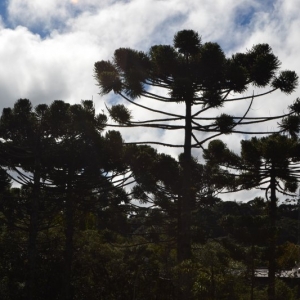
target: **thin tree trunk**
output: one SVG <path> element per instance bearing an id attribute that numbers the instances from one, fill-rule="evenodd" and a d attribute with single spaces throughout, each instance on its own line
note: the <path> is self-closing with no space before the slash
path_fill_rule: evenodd
<path id="1" fill-rule="evenodd" d="M 214 266 L 212 261 L 211 270 L 211 299 L 214 300 L 216 299 L 216 286 L 215 281 Z"/>
<path id="2" fill-rule="evenodd" d="M 179 195 L 178 197 L 177 214 L 177 233 L 176 231 L 177 237 L 177 258 L 179 262 L 179 256 L 181 245 L 181 219 L 182 205 L 183 199 L 182 195 Z"/>
<path id="3" fill-rule="evenodd" d="M 255 272 L 254 255 L 254 243 L 252 239 L 251 244 L 251 295 L 250 299 L 253 300 L 254 300 L 254 288 Z"/>
<path id="4" fill-rule="evenodd" d="M 179 207 L 180 211 L 178 213 L 179 222 L 178 231 L 177 258 L 178 262 L 181 263 L 186 260 L 191 259 L 191 199 L 192 195 L 191 190 L 191 159 L 192 161 L 191 152 L 191 134 L 192 130 L 191 121 L 191 102 L 186 101 L 186 116 L 185 133 L 184 150 L 182 164 L 183 171 L 182 186 L 182 197 L 179 197 Z M 185 271 L 179 273 L 178 299 L 183 299 L 188 300 L 192 299 L 191 290 L 192 282 L 189 274 Z"/>
<path id="5" fill-rule="evenodd" d="M 37 286 L 36 282 L 37 278 L 37 244 L 36 246 L 38 231 L 38 219 L 39 205 L 40 183 L 40 161 L 38 157 L 36 157 L 35 160 L 34 181 L 32 193 L 30 212 L 29 236 L 28 241 L 28 267 L 29 267 L 27 283 L 28 297 L 29 300 L 34 300 L 37 296 L 37 289 L 36 291 Z"/>
<path id="6" fill-rule="evenodd" d="M 72 196 L 73 198 L 72 187 L 72 174 L 69 168 L 68 173 L 67 191 L 65 207 L 65 239 L 66 237 L 65 244 L 65 274 L 64 279 L 65 283 L 64 288 L 65 296 L 65 300 L 70 300 L 73 298 L 72 293 L 72 274 L 73 252 L 73 236 L 74 232 L 73 217 L 73 201 Z"/>
<path id="7" fill-rule="evenodd" d="M 182 165 L 183 169 L 182 187 L 182 194 L 180 206 L 181 210 L 179 213 L 180 222 L 178 248 L 178 261 L 181 262 L 191 258 L 191 204 L 192 200 L 191 187 L 191 162 L 192 158 L 191 153 L 191 134 L 192 130 L 191 121 L 191 105 L 190 101 L 186 101 L 186 115 L 185 134 L 184 149 Z"/>
<path id="8" fill-rule="evenodd" d="M 276 200 L 276 180 L 274 174 L 275 174 L 274 170 L 274 166 L 272 164 L 271 181 L 270 187 L 271 193 L 269 208 L 270 228 L 269 251 L 269 259 L 268 282 L 268 300 L 275 300 L 275 284 L 276 262 L 276 211 L 277 207 Z"/>

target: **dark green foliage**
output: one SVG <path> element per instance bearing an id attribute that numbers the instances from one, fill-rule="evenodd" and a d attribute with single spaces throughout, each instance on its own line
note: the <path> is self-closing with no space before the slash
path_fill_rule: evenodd
<path id="1" fill-rule="evenodd" d="M 300 128 L 300 120 L 299 116 L 293 115 L 292 115 L 285 118 L 283 118 L 281 123 L 280 126 L 285 132 L 289 133 L 291 137 L 296 138 L 298 136 Z"/>
<path id="2" fill-rule="evenodd" d="M 204 103 L 203 106 L 206 107 L 206 106 L 214 108 L 222 107 L 224 103 L 221 94 L 217 93 L 219 92 L 215 90 L 210 90 L 203 92 L 203 95 L 202 95 Z"/>
<path id="3" fill-rule="evenodd" d="M 146 88 L 152 85 L 168 89 L 170 96 L 170 100 L 195 102 L 199 104 L 210 105 L 209 107 L 219 107 L 226 100 L 228 91 L 239 93 L 245 92 L 250 83 L 260 87 L 265 87 L 271 84 L 274 89 L 279 89 L 285 93 L 289 94 L 296 88 L 298 79 L 296 73 L 292 71 L 285 71 L 278 73 L 280 63 L 278 59 L 273 53 L 269 45 L 265 44 L 254 45 L 248 52 L 234 54 L 231 58 L 227 58 L 218 43 L 208 42 L 202 44 L 198 33 L 192 30 L 182 30 L 174 35 L 174 46 L 164 45 L 155 45 L 150 48 L 149 53 L 145 53 L 127 48 L 122 48 L 115 50 L 113 62 L 101 61 L 95 63 L 95 75 L 101 90 L 102 94 L 108 93 L 112 90 L 118 93 L 123 93 L 133 99 L 141 96 L 145 96 Z M 157 95 L 157 101 L 161 97 Z"/>
<path id="4" fill-rule="evenodd" d="M 197 32 L 196 32 L 192 30 L 182 30 L 175 34 L 173 42 L 174 42 L 174 47 L 178 49 L 178 52 L 184 55 L 194 55 L 199 53 L 200 48 L 201 44 L 201 40 Z"/>
<path id="5" fill-rule="evenodd" d="M 199 211 L 194 223 L 195 236 L 193 245 L 194 261 L 176 267 L 174 245 L 161 241 L 161 224 L 167 221 L 166 215 L 158 210 L 149 212 L 150 218 L 142 218 L 142 208 L 136 211 L 140 215 L 122 219 L 118 206 L 108 208 L 100 211 L 98 224 L 95 206 L 84 213 L 77 213 L 75 220 L 73 279 L 72 287 L 75 299 L 103 298 L 108 299 L 131 299 L 135 296 L 144 299 L 176 299 L 177 272 L 187 272 L 192 275 L 193 281 L 192 290 L 195 298 L 210 299 L 211 295 L 226 297 L 231 299 L 250 298 L 249 268 L 251 264 L 251 253 L 249 247 L 251 240 L 255 241 L 255 263 L 259 266 L 265 264 L 262 248 L 266 241 L 266 234 L 262 232 L 266 219 L 266 203 L 261 199 L 255 199 L 247 203 L 226 202 L 218 201 L 205 204 Z M 41 231 L 39 237 L 39 299 L 64 299 L 62 287 L 64 266 L 63 255 L 64 242 L 63 215 L 57 211 L 54 227 Z M 0 260 L 1 284 L 1 295 L 3 299 L 24 299 L 24 262 L 26 234 L 17 228 L 9 231 L 7 225 L 1 223 L 0 248 L 2 255 Z M 279 229 L 282 242 L 297 239 L 297 234 L 290 222 L 297 219 L 297 206 L 283 206 L 279 211 L 279 219 L 283 218 Z M 291 290 L 287 285 L 277 290 L 278 297 L 283 297 L 281 291 L 285 291 L 287 297 L 292 297 Z M 255 299 L 259 299 L 259 289 L 254 290 Z M 279 253 L 281 261 L 283 261 L 282 252 Z M 120 229 L 126 229 L 120 236 Z"/>
<path id="6" fill-rule="evenodd" d="M 170 94 L 173 99 L 179 102 L 184 101 L 187 99 L 190 99 L 194 97 L 195 89 L 194 91 L 193 82 L 189 79 L 191 78 L 183 77 L 176 77 L 173 82 Z"/>
<path id="7" fill-rule="evenodd" d="M 229 84 L 229 88 L 233 90 L 234 92 L 239 93 L 246 91 L 247 81 L 247 70 L 243 65 L 239 64 L 239 62 L 235 55 L 231 58 L 233 59 L 229 59 L 227 63 L 227 73 Z"/>
<path id="8" fill-rule="evenodd" d="M 110 108 L 109 111 L 110 115 L 114 121 L 115 121 L 121 124 L 125 124 L 129 122 L 130 122 L 131 116 L 130 112 L 124 105 L 120 104 L 119 105 L 115 105 Z"/>
<path id="9" fill-rule="evenodd" d="M 221 114 L 216 120 L 216 124 L 218 128 L 221 133 L 227 134 L 231 133 L 231 131 L 235 124 L 234 121 L 233 117 L 229 115 L 225 114 Z"/>
<path id="10" fill-rule="evenodd" d="M 242 147 L 239 165 L 232 163 L 226 163 L 226 158 L 223 157 L 219 159 L 216 155 L 212 155 L 209 151 L 212 147 L 205 152 L 205 158 L 212 163 L 219 163 L 224 166 L 231 168 L 233 172 L 238 178 L 235 183 L 239 187 L 249 189 L 257 187 L 266 190 L 266 200 L 268 200 L 268 214 L 269 220 L 268 224 L 267 239 L 268 250 L 267 254 L 269 263 L 268 266 L 268 299 L 275 299 L 276 250 L 278 234 L 277 227 L 278 218 L 277 217 L 277 202 L 276 191 L 282 194 L 295 193 L 298 187 L 299 159 L 299 141 L 294 138 L 289 138 L 284 135 L 274 134 L 260 139 L 255 137 L 250 140 L 245 140 L 241 142 Z M 229 157 L 233 155 L 221 142 L 217 142 L 216 149 Z"/>
<path id="11" fill-rule="evenodd" d="M 125 48 L 120 48 L 115 51 L 114 56 L 114 62 L 117 69 L 122 75 L 123 79 L 122 86 L 125 90 L 126 95 L 132 98 L 135 98 L 140 96 L 144 89 L 143 83 L 149 75 L 150 67 L 150 62 L 148 58 L 144 53 Z M 98 70 L 96 70 L 98 75 Z"/>
<path id="12" fill-rule="evenodd" d="M 155 45 L 157 46 L 152 46 L 149 51 L 149 55 L 151 59 L 153 66 L 151 77 L 152 77 L 154 81 L 156 77 L 163 80 L 167 80 L 169 76 L 172 76 L 176 70 L 176 63 L 178 58 L 178 54 L 173 47 L 166 45 Z"/>
<path id="13" fill-rule="evenodd" d="M 249 68 L 249 73 L 250 77 L 255 85 L 260 86 L 264 86 L 268 84 L 273 76 L 276 74 L 276 70 L 280 67 L 280 63 L 278 59 L 272 52 L 272 50 L 268 44 L 258 44 L 253 47 L 248 53 L 248 59 L 247 63 Z M 295 82 L 292 80 L 293 84 Z"/>
<path id="14" fill-rule="evenodd" d="M 296 188 L 296 180 L 295 178 L 297 169 L 290 165 L 299 160 L 299 145 L 297 140 L 291 139 L 286 136 L 277 134 L 259 139 L 255 137 L 250 140 L 242 140 L 241 143 L 242 148 L 240 157 L 230 151 L 222 141 L 218 140 L 212 141 L 204 152 L 204 158 L 211 163 L 216 164 L 220 164 L 227 167 L 231 167 L 237 170 L 243 171 L 240 175 L 240 184 L 244 185 L 247 188 L 251 188 L 258 185 L 268 177 L 268 173 L 271 165 L 276 173 L 276 177 L 279 178 L 285 182 L 287 191 L 294 192 Z M 289 167 L 291 168 L 289 172 Z"/>
<path id="15" fill-rule="evenodd" d="M 272 81 L 272 86 L 277 89 L 279 89 L 283 92 L 287 94 L 291 94 L 295 90 L 298 85 L 298 78 L 297 74 L 293 71 L 282 71 L 278 77 L 274 79 L 273 83 Z"/>
<path id="16" fill-rule="evenodd" d="M 289 182 L 291 179 L 293 182 L 293 176 L 294 170 L 291 174 L 289 171 L 289 165 L 294 159 L 294 161 L 299 159 L 299 154 L 294 151 L 295 147 L 298 148 L 298 143 L 294 140 L 282 135 L 271 135 L 273 136 L 265 137 L 260 139 L 254 138 L 248 141 L 242 141 L 242 150 L 241 155 L 244 162 L 248 167 L 250 172 L 250 168 L 252 167 L 253 172 L 257 172 L 257 168 L 263 168 L 263 163 L 271 164 L 276 171 L 276 177 L 278 177 L 285 181 Z"/>
<path id="17" fill-rule="evenodd" d="M 21 293 L 33 299 L 55 299 L 61 297 L 65 299 L 71 299 L 73 282 L 72 275 L 74 231 L 82 214 L 92 212 L 95 218 L 98 214 L 97 209 L 101 210 L 113 203 L 116 207 L 122 202 L 127 202 L 127 194 L 114 187 L 107 172 L 124 171 L 123 154 L 123 143 L 120 133 L 113 131 L 108 131 L 104 137 L 100 134 L 106 124 L 106 115 L 96 115 L 93 102 L 87 99 L 80 104 L 71 105 L 60 101 L 54 101 L 50 106 L 40 105 L 33 109 L 29 100 L 20 98 L 16 103 L 13 109 L 4 109 L 1 119 L 0 128 L 2 140 L 1 148 L 3 155 L 2 165 L 18 173 L 16 179 L 23 187 L 19 190 L 12 190 L 11 194 L 3 194 L 0 203 L 0 219 L 3 219 L 10 233 L 14 230 L 24 230 L 23 241 L 23 259 L 28 260 L 22 272 L 22 284 L 24 289 Z M 54 226 L 61 228 L 60 237 L 60 254 L 52 261 L 48 255 L 50 246 L 47 236 Z M 3 177 L 3 192 L 8 189 L 8 181 Z M 55 293 L 48 291 L 49 279 Z M 43 279 L 47 271 L 53 278 Z M 55 276 L 55 272 L 63 275 L 60 277 Z M 97 205 L 98 200 L 102 206 Z"/>
<path id="18" fill-rule="evenodd" d="M 300 100 L 298 97 L 291 106 L 289 106 L 290 109 L 297 114 L 299 114 L 300 112 Z"/>
<path id="19" fill-rule="evenodd" d="M 226 60 L 225 55 L 221 48 L 218 44 L 214 43 L 205 43 L 201 48 L 199 56 L 199 60 L 196 61 L 198 75 L 203 84 L 206 88 L 215 90 L 219 91 L 224 88 L 223 84 L 225 84 L 226 68 Z"/>
<path id="20" fill-rule="evenodd" d="M 208 161 L 213 164 L 220 164 L 227 166 L 232 166 L 230 165 L 239 166 L 240 164 L 240 158 L 235 154 L 229 150 L 227 146 L 223 141 L 217 139 L 212 141 L 208 145 L 207 149 L 204 150 L 203 155 L 204 159 Z"/>
<path id="21" fill-rule="evenodd" d="M 101 94 L 106 94 L 112 91 L 116 92 L 114 93 L 119 93 L 122 89 L 122 83 L 120 78 L 116 69 L 110 62 L 106 61 L 100 61 L 102 62 L 97 62 L 94 67 L 95 73 L 95 77 L 101 86 Z"/>

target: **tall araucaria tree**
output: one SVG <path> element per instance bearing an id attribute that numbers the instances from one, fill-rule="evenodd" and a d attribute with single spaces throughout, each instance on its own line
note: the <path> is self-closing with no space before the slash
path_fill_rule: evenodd
<path id="1" fill-rule="evenodd" d="M 210 142 L 208 147 L 204 152 L 204 156 L 208 163 L 213 165 L 217 164 L 228 171 L 231 170 L 233 179 L 236 185 L 236 189 L 240 188 L 244 189 L 259 188 L 265 190 L 266 199 L 268 200 L 269 230 L 267 238 L 268 242 L 268 259 L 269 263 L 268 284 L 268 300 L 275 300 L 276 251 L 277 241 L 277 192 L 286 195 L 293 193 L 297 190 L 298 184 L 300 177 L 299 173 L 300 171 L 300 151 L 299 153 L 300 145 L 298 139 L 290 138 L 285 135 L 274 134 L 260 139 L 255 137 L 250 140 L 245 140 L 241 141 L 241 155 L 239 156 L 228 149 L 226 145 L 220 140 L 215 140 Z"/>
<path id="2" fill-rule="evenodd" d="M 64 258 L 63 291 L 64 299 L 69 300 L 74 298 L 72 291 L 74 283 L 73 268 L 74 246 L 74 238 L 76 219 L 76 214 L 80 211 L 88 210 L 88 207 L 97 207 L 96 202 L 103 197 L 107 201 L 112 201 L 119 203 L 126 200 L 126 193 L 113 185 L 114 177 L 121 174 L 125 168 L 122 159 L 122 139 L 120 133 L 115 131 L 108 131 L 105 135 L 101 135 L 106 123 L 106 116 L 102 114 L 96 114 L 93 102 L 89 100 L 85 100 L 80 104 L 75 104 L 71 105 L 62 101 L 57 100 L 52 103 L 48 109 L 45 117 L 50 125 L 51 133 L 55 138 L 55 144 L 52 148 L 51 162 L 53 167 L 48 169 L 48 178 L 55 187 L 55 191 L 61 200 L 61 209 L 64 215 L 65 239 Z M 122 184 L 123 180 L 119 180 L 118 183 Z M 115 194 L 111 198 L 109 194 Z"/>
<path id="3" fill-rule="evenodd" d="M 42 179 L 46 177 L 42 166 L 44 162 L 48 160 L 48 150 L 53 142 L 53 137 L 49 134 L 48 127 L 43 117 L 46 107 L 45 105 L 38 105 L 34 110 L 29 99 L 20 99 L 15 103 L 13 108 L 4 108 L 0 119 L 1 153 L 1 165 L 15 172 L 15 179 L 19 184 L 28 186 L 29 201 L 28 205 L 29 209 L 28 242 L 27 248 L 28 254 L 28 266 L 26 282 L 27 299 L 35 299 L 37 290 L 37 272 L 38 268 L 37 263 L 37 240 L 40 224 L 40 203 L 41 191 L 45 183 Z"/>
<path id="4" fill-rule="evenodd" d="M 226 57 L 220 46 L 213 42 L 202 43 L 198 33 L 192 30 L 183 30 L 175 34 L 173 46 L 169 45 L 153 45 L 147 53 L 126 48 L 122 48 L 115 50 L 112 61 L 99 61 L 94 64 L 95 77 L 98 83 L 102 95 L 113 92 L 124 99 L 129 103 L 151 113 L 157 113 L 157 118 L 138 121 L 132 120 L 130 111 L 122 103 L 109 108 L 110 116 L 123 127 L 143 127 L 167 130 L 177 130 L 184 131 L 183 144 L 169 144 L 162 141 L 145 141 L 140 143 L 156 144 L 166 146 L 183 148 L 182 167 L 182 185 L 179 222 L 180 226 L 177 254 L 179 262 L 191 258 L 191 209 L 194 196 L 192 178 L 192 148 L 201 148 L 205 142 L 222 134 L 234 133 L 244 133 L 244 126 L 283 118 L 283 115 L 271 116 L 267 111 L 265 117 L 248 116 L 253 101 L 257 98 L 278 90 L 286 94 L 292 93 L 297 86 L 298 78 L 294 71 L 279 71 L 280 63 L 268 44 L 259 44 L 244 53 L 236 53 L 230 57 Z M 242 115 L 215 114 L 219 109 L 229 103 L 236 102 L 250 100 L 250 105 Z M 254 95 L 244 96 L 247 89 L 252 86 L 264 89 L 262 93 Z M 182 113 L 169 111 L 168 104 L 184 105 Z M 157 109 L 149 101 L 166 103 L 166 110 Z M 140 97 L 144 99 L 145 103 L 135 100 Z M 262 134 L 263 130 L 255 133 Z M 287 114 L 293 114 L 292 110 Z"/>
<path id="5" fill-rule="evenodd" d="M 43 290 L 40 281 L 41 259 L 39 234 L 51 225 L 56 222 L 54 217 L 61 213 L 64 221 L 65 241 L 63 283 L 64 292 L 55 291 L 64 295 L 64 299 L 72 299 L 72 267 L 74 247 L 73 242 L 75 227 L 75 218 L 78 211 L 89 210 L 104 198 L 106 202 L 112 201 L 116 204 L 127 199 L 126 194 L 120 187 L 127 178 L 117 179 L 118 188 L 115 183 L 117 178 L 125 169 L 122 158 L 122 138 L 118 131 L 109 131 L 104 135 L 101 135 L 106 123 L 106 116 L 102 114 L 96 114 L 92 100 L 86 100 L 79 104 L 71 105 L 62 101 L 54 101 L 51 105 L 41 104 L 34 108 L 28 99 L 19 99 L 12 108 L 4 108 L 0 119 L 1 155 L 0 165 L 3 169 L 15 171 L 7 173 L 16 182 L 22 186 L 20 192 L 11 198 L 10 207 L 19 206 L 13 209 L 12 216 L 17 215 L 17 211 L 22 211 L 22 229 L 28 232 L 26 283 L 25 282 L 26 299 L 37 299 L 41 297 Z M 5 209 L 6 203 L 2 203 Z"/>

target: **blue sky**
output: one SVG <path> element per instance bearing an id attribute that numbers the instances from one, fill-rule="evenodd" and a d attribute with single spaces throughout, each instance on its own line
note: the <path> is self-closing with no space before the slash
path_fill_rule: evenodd
<path id="1" fill-rule="evenodd" d="M 93 66 L 95 61 L 111 59 L 115 48 L 128 47 L 145 51 L 153 44 L 171 44 L 175 33 L 183 29 L 192 29 L 198 32 L 204 42 L 211 41 L 218 42 L 228 55 L 239 51 L 243 52 L 258 43 L 269 43 L 275 53 L 282 62 L 282 68 L 294 70 L 300 75 L 299 37 L 300 19 L 300 2 L 296 0 L 270 0 L 266 1 L 256 0 L 129 0 L 125 1 L 107 0 L 9 0 L 0 2 L 0 12 L 2 19 L 0 26 L 0 108 L 11 106 L 18 98 L 29 98 L 35 106 L 40 103 L 50 103 L 58 98 L 71 103 L 77 103 L 84 99 L 93 99 L 97 110 L 106 109 L 104 104 L 117 99 L 110 95 L 101 98 L 93 76 Z M 299 89 L 292 95 L 273 94 L 255 103 L 251 111 L 254 115 L 281 113 L 300 95 Z M 128 141 L 137 140 L 155 140 L 158 135 L 167 142 L 182 143 L 182 135 L 173 133 L 170 135 L 143 129 L 134 133 L 127 131 L 122 132 L 124 139 Z M 231 148 L 238 152 L 240 136 L 226 136 L 225 140 Z M 242 114 L 245 106 L 231 104 L 223 112 Z M 138 119 L 150 118 L 151 115 L 136 111 L 136 107 L 128 106 L 133 115 L 138 115 Z M 180 150 L 159 148 L 159 151 L 165 151 L 176 156 Z M 175 105 L 172 109 L 176 112 L 183 108 Z M 269 124 L 267 130 L 275 128 L 277 124 Z M 256 92 L 255 87 L 244 94 Z M 157 109 L 164 109 L 160 104 L 155 104 Z M 194 153 L 200 160 L 202 153 Z"/>
<path id="2" fill-rule="evenodd" d="M 8 23 L 7 20 L 7 5 L 6 1 L 0 1 L 0 13 L 1 17 L 4 22 L 5 23 L 7 24 Z"/>

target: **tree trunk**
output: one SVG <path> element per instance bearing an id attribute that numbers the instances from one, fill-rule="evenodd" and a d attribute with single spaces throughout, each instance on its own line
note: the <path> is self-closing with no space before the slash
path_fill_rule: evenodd
<path id="1" fill-rule="evenodd" d="M 180 223 L 178 238 L 179 236 L 178 245 L 178 251 L 177 255 L 178 259 L 178 263 L 191 258 L 191 204 L 192 200 L 191 185 L 191 163 L 192 159 L 191 152 L 191 135 L 192 131 L 191 120 L 191 105 L 190 101 L 186 101 L 185 137 L 183 158 L 182 165 L 183 169 L 182 188 L 182 197 L 179 198 L 181 202 L 178 206 L 182 209 L 179 213 Z"/>
<path id="2" fill-rule="evenodd" d="M 277 207 L 276 200 L 276 181 L 275 177 L 274 166 L 272 165 L 271 177 L 271 181 L 270 186 L 271 194 L 269 206 L 270 231 L 269 248 L 269 259 L 268 282 L 268 300 L 275 300 L 275 284 L 276 262 L 276 235 L 277 237 L 276 228 L 276 211 Z"/>
<path id="3" fill-rule="evenodd" d="M 37 295 L 37 289 L 36 291 L 37 286 L 36 282 L 37 278 L 37 246 L 36 246 L 38 231 L 38 219 L 39 205 L 40 183 L 40 161 L 38 157 L 35 157 L 35 161 L 34 180 L 32 194 L 30 212 L 29 236 L 28 239 L 28 278 L 26 283 L 28 292 L 28 299 L 32 300 L 36 299 Z"/>
<path id="4" fill-rule="evenodd" d="M 178 213 L 179 222 L 178 231 L 177 257 L 178 263 L 182 263 L 183 261 L 191 259 L 191 204 L 192 200 L 191 185 L 191 162 L 192 158 L 191 153 L 191 134 L 192 130 L 191 121 L 191 102 L 186 101 L 186 114 L 185 135 L 184 150 L 182 164 L 183 171 L 182 186 L 182 197 L 179 197 L 179 207 L 180 211 Z M 178 299 L 183 299 L 188 300 L 192 299 L 191 290 L 192 284 L 190 275 L 185 270 L 179 273 L 179 282 L 178 286 L 179 290 L 178 295 Z"/>
<path id="5" fill-rule="evenodd" d="M 255 251 L 254 250 L 254 242 L 252 239 L 251 244 L 251 294 L 250 299 L 253 300 L 254 300 L 254 286 L 255 276 L 255 272 L 254 255 Z"/>
<path id="6" fill-rule="evenodd" d="M 65 274 L 64 279 L 65 283 L 64 286 L 65 300 L 70 300 L 73 298 L 72 293 L 72 287 L 71 283 L 72 279 L 72 274 L 73 252 L 73 236 L 74 232 L 73 217 L 73 204 L 72 181 L 72 176 L 70 168 L 68 171 L 68 177 L 67 188 L 65 208 L 65 261 Z"/>

